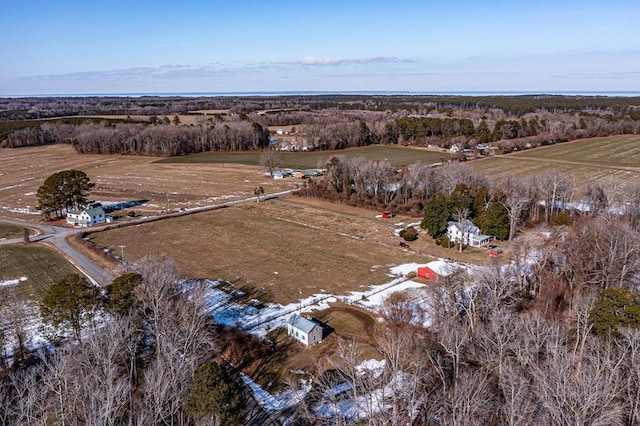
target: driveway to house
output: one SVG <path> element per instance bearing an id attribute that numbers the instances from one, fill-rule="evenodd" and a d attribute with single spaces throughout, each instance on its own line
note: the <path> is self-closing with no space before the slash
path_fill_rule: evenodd
<path id="1" fill-rule="evenodd" d="M 261 202 L 291 194 L 295 190 L 288 190 L 282 192 L 261 196 L 259 200 L 255 197 L 239 200 L 171 213 L 159 216 L 146 217 L 125 222 L 84 228 L 72 228 L 60 226 L 55 226 L 8 218 L 0 218 L 0 222 L 36 230 L 37 235 L 31 237 L 30 242 L 41 242 L 58 250 L 82 273 L 95 283 L 101 286 L 109 284 L 115 278 L 111 272 L 99 266 L 86 256 L 68 243 L 68 237 L 75 234 L 85 232 L 95 232 L 135 225 L 219 209 L 250 202 Z M 23 238 L 0 240 L 0 245 L 23 243 Z"/>

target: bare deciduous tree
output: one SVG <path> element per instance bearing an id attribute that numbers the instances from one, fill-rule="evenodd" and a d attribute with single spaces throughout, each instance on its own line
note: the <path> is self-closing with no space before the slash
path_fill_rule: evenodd
<path id="1" fill-rule="evenodd" d="M 261 166 L 268 172 L 270 176 L 273 176 L 275 170 L 282 166 L 282 155 L 280 151 L 273 149 L 268 149 L 262 152 L 261 152 L 259 161 Z"/>

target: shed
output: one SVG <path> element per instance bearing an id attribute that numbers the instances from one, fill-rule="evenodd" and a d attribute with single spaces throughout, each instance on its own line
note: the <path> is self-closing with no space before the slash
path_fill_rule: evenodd
<path id="1" fill-rule="evenodd" d="M 492 257 L 496 257 L 502 253 L 504 251 L 499 247 L 491 247 L 489 250 L 489 255 Z"/>
<path id="2" fill-rule="evenodd" d="M 323 337 L 323 327 L 311 319 L 304 318 L 299 315 L 294 313 L 289 319 L 287 323 L 287 330 L 289 335 L 292 336 L 304 344 L 308 346 L 321 342 Z"/>

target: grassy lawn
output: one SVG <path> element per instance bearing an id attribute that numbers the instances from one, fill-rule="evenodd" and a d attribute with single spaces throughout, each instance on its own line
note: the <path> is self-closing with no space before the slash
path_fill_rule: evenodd
<path id="1" fill-rule="evenodd" d="M 187 276 L 201 278 L 226 279 L 264 302 L 290 303 L 298 300 L 300 290 L 304 298 L 320 292 L 341 294 L 390 281 L 388 265 L 410 262 L 429 261 L 423 255 L 398 249 L 398 238 L 393 236 L 394 223 L 374 218 L 375 212 L 353 208 L 343 209 L 334 205 L 308 205 L 294 196 L 285 199 L 239 206 L 126 228 L 91 234 L 90 239 L 97 244 L 119 253 L 118 246 L 124 245 L 126 261 L 134 262 L 147 255 L 173 258 Z"/>
<path id="2" fill-rule="evenodd" d="M 23 228 L 17 226 L 1 223 L 0 224 L 0 239 L 10 239 L 19 238 L 23 236 Z"/>
<path id="3" fill-rule="evenodd" d="M 420 161 L 427 163 L 438 163 L 443 158 L 449 159 L 449 153 L 398 146 L 389 146 L 373 145 L 365 147 L 333 151 L 293 152 L 282 152 L 283 167 L 305 169 L 317 167 L 319 160 L 323 160 L 336 155 L 343 155 L 349 157 L 363 157 L 370 160 L 388 160 L 396 167 L 410 164 Z M 179 157 L 175 157 L 159 160 L 158 163 L 231 163 L 259 166 L 260 153 L 256 152 L 208 152 Z"/>
<path id="4" fill-rule="evenodd" d="M 17 279 L 21 277 L 28 277 L 26 280 L 14 285 L 0 287 L 0 292 L 8 292 L 22 300 L 26 299 L 38 301 L 45 295 L 49 287 L 67 274 L 77 272 L 75 268 L 67 262 L 65 258 L 52 249 L 38 244 L 14 245 L 0 246 L 0 281 Z"/>
<path id="5" fill-rule="evenodd" d="M 490 178 L 504 176 L 510 174 L 521 176 L 535 175 L 544 173 L 550 170 L 557 170 L 574 177 L 578 187 L 580 183 L 595 179 L 612 179 L 624 181 L 628 181 L 640 178 L 640 136 L 634 135 L 620 135 L 608 137 L 586 139 L 563 143 L 475 161 L 471 163 L 475 168 L 485 174 Z"/>

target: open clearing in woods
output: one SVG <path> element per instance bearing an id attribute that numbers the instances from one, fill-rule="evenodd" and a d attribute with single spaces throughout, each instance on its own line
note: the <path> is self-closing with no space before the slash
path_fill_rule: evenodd
<path id="1" fill-rule="evenodd" d="M 503 177 L 509 174 L 521 176 L 539 175 L 554 169 L 573 177 L 577 186 L 592 180 L 612 179 L 619 181 L 632 181 L 640 178 L 640 135 L 619 135 L 617 136 L 585 139 L 562 143 L 474 161 L 471 164 L 490 179 L 497 177 Z"/>

